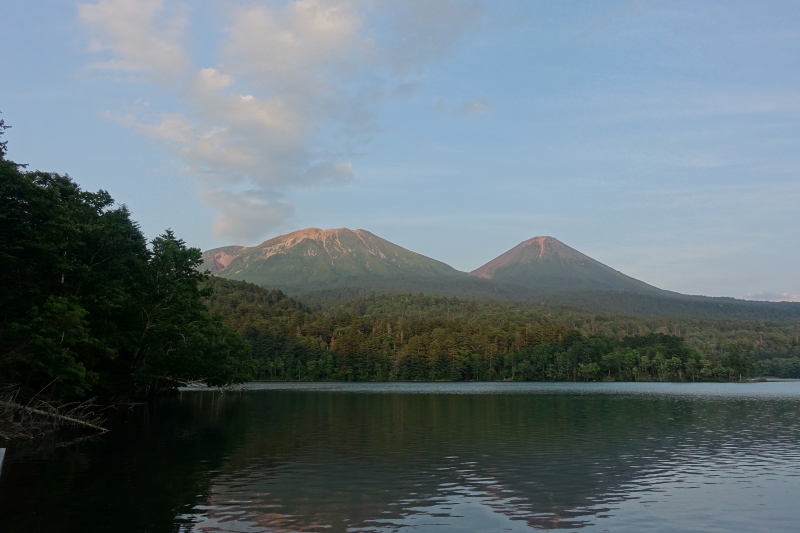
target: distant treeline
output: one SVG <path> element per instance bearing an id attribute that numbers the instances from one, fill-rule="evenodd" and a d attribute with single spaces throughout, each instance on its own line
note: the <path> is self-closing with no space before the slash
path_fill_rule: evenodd
<path id="1" fill-rule="evenodd" d="M 793 375 L 797 360 L 800 329 L 797 325 L 754 324 L 735 321 L 674 319 L 670 320 L 603 316 L 569 309 L 504 302 L 488 302 L 419 295 L 380 295 L 310 307 L 276 290 L 269 291 L 248 283 L 212 278 L 208 283 L 213 292 L 207 302 L 212 313 L 221 316 L 225 324 L 242 335 L 251 346 L 261 379 L 282 380 L 537 380 L 738 381 L 764 372 Z"/>
<path id="2" fill-rule="evenodd" d="M 407 280 L 382 279 L 382 280 L 355 280 L 352 286 L 321 289 L 291 287 L 287 294 L 316 307 L 329 308 L 379 296 L 420 292 L 458 297 L 464 301 L 470 300 L 495 303 L 504 302 L 513 308 L 543 307 L 562 309 L 570 308 L 583 312 L 587 310 L 606 315 L 651 318 L 672 317 L 681 321 L 702 319 L 720 321 L 785 323 L 791 325 L 800 323 L 800 303 L 747 301 L 724 297 L 691 296 L 665 291 L 652 294 L 625 290 L 555 289 L 523 287 L 477 279 L 436 285 L 421 279 L 411 283 Z"/>
<path id="3" fill-rule="evenodd" d="M 501 317 L 511 320 L 530 320 L 545 319 L 571 329 L 577 329 L 586 336 L 597 336 L 621 340 L 628 336 L 659 333 L 681 337 L 688 346 L 714 358 L 722 357 L 729 347 L 736 345 L 750 352 L 756 363 L 756 375 L 786 378 L 800 378 L 800 321 L 794 323 L 688 317 L 646 317 L 590 312 L 583 309 L 565 306 L 529 304 L 499 301 L 481 301 L 414 295 L 379 296 L 369 295 L 346 301 L 318 299 L 314 301 L 315 308 L 328 312 L 341 312 L 380 317 L 428 317 L 445 316 L 468 320 L 495 320 Z"/>

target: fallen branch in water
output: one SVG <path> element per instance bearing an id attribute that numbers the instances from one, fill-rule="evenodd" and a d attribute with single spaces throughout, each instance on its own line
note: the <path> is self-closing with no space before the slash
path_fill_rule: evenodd
<path id="1" fill-rule="evenodd" d="M 12 409 L 20 410 L 28 413 L 57 419 L 58 420 L 93 429 L 104 433 L 108 431 L 107 429 L 97 425 L 69 416 L 59 414 L 55 412 L 49 412 L 5 401 L 0 401 L 0 406 Z"/>
<path id="2" fill-rule="evenodd" d="M 55 432 L 65 426 L 88 429 L 100 433 L 106 433 L 107 429 L 100 425 L 104 417 L 97 414 L 95 407 L 91 400 L 85 402 L 67 404 L 31 399 L 27 404 L 19 403 L 15 386 L 0 388 L 0 440 L 23 439 L 31 439 L 44 436 Z"/>

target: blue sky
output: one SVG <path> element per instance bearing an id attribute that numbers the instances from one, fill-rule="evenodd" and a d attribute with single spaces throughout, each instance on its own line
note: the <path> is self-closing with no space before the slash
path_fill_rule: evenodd
<path id="1" fill-rule="evenodd" d="M 192 245 L 205 249 L 232 243 L 248 245 L 303 227 L 359 227 L 463 270 L 472 270 L 527 238 L 548 234 L 619 270 L 660 287 L 690 294 L 800 300 L 800 5 L 796 2 L 611 2 L 303 0 L 298 2 L 205 0 L 0 1 L 0 34 L 3 38 L 0 108 L 8 125 L 9 157 L 33 168 L 67 173 L 87 189 L 107 189 L 118 202 L 127 204 L 150 237 L 170 226 Z"/>

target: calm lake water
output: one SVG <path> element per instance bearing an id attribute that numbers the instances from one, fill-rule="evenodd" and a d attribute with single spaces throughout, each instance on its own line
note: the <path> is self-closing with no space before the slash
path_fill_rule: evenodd
<path id="1" fill-rule="evenodd" d="M 522 531 L 541 530 L 637 532 L 646 531 L 771 532 L 800 530 L 800 382 L 743 384 L 548 384 L 533 383 L 339 384 L 255 384 L 246 392 L 226 393 L 188 391 L 153 404 L 104 436 L 65 446 L 8 449 L 0 478 L 0 531 L 6 532 L 277 532 L 300 531 Z"/>

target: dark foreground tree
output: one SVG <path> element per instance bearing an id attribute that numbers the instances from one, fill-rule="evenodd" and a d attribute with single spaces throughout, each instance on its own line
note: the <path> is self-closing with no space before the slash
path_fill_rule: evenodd
<path id="1" fill-rule="evenodd" d="M 150 246 L 125 206 L 116 206 L 107 191 L 85 192 L 67 176 L 41 172 L 25 172 L 16 163 L 5 160 L 5 145 L 0 153 L 0 281 L 0 382 L 19 384 L 23 391 L 32 394 L 48 386 L 61 397 L 79 397 L 91 394 L 127 397 L 146 394 L 198 379 L 216 385 L 250 380 L 255 370 L 247 343 L 211 316 L 200 301 L 202 295 L 198 285 L 206 277 L 195 269 L 200 265 L 200 250 L 188 247 L 170 231 L 153 240 Z"/>

